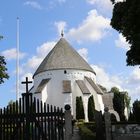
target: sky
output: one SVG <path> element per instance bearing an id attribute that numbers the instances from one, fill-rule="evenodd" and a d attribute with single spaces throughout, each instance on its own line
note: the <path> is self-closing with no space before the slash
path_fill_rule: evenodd
<path id="1" fill-rule="evenodd" d="M 132 67 L 126 65 L 126 53 L 129 49 L 129 45 L 126 41 L 125 38 L 110 26 L 110 22 L 112 15 L 112 9 L 113 7 L 110 0 L 15 0 L 11 1 L 5 0 L 1 0 L 0 9 L 0 35 L 3 35 L 4 37 L 0 42 L 0 55 L 5 56 L 7 64 L 8 71 L 10 78 L 0 85 L 0 107 L 6 106 L 10 100 L 16 100 L 16 63 L 17 21 L 17 17 L 19 17 L 19 28 L 20 32 L 19 39 L 20 53 L 19 51 L 20 65 L 20 71 L 19 75 L 20 81 L 20 94 L 25 92 L 25 87 L 21 83 L 27 76 L 32 81 L 32 76 L 39 65 L 44 58 L 54 46 L 61 37 L 61 31 L 64 30 L 64 37 L 79 53 L 92 67 L 96 73 L 97 77 L 97 83 L 107 88 L 108 92 L 114 86 L 118 87 L 122 91 L 126 91 L 128 92 L 132 102 L 140 98 L 140 70 L 138 66 Z"/>

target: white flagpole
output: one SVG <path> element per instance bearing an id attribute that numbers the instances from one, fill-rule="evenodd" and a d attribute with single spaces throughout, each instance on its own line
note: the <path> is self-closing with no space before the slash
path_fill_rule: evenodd
<path id="1" fill-rule="evenodd" d="M 17 48 L 16 53 L 16 100 L 20 99 L 19 98 L 19 19 L 17 16 L 17 39 L 16 46 L 17 44 L 16 48 L 17 46 L 16 50 Z"/>

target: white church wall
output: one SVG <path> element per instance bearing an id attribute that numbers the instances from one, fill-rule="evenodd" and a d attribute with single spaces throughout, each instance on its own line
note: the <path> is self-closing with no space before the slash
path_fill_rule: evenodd
<path id="1" fill-rule="evenodd" d="M 72 105 L 72 113 L 74 116 L 75 119 L 76 115 L 75 117 L 76 111 L 76 97 L 78 96 L 82 96 L 82 98 L 84 101 L 84 109 L 87 110 L 87 106 L 88 100 L 89 95 L 84 96 L 76 82 L 76 80 L 84 80 L 85 75 L 86 76 L 90 78 L 95 79 L 96 78 L 94 73 L 88 71 L 80 70 L 66 70 L 67 72 L 65 75 L 64 70 L 51 70 L 53 71 L 48 71 L 35 75 L 34 80 L 34 89 L 32 90 L 36 91 L 35 90 L 43 79 L 50 78 L 50 79 L 45 88 L 43 89 L 42 94 L 43 95 L 38 94 L 34 94 L 37 98 L 43 100 L 41 101 L 48 103 L 46 104 L 51 104 L 56 106 L 64 108 L 65 105 L 68 104 Z M 72 93 L 63 93 L 63 80 L 69 80 L 71 81 Z M 95 100 L 95 104 L 97 104 L 97 110 L 100 110 L 100 108 L 98 104 L 98 99 L 96 95 L 96 93 L 88 84 L 88 89 L 89 87 L 91 88 L 90 90 L 94 95 Z M 87 117 L 87 112 L 86 115 L 86 120 L 88 120 Z"/>
<path id="2" fill-rule="evenodd" d="M 72 100 L 73 104 L 73 110 L 72 114 L 73 112 L 73 117 L 76 118 L 76 97 L 80 97 L 81 96 L 82 97 L 84 109 L 86 118 L 87 118 L 87 114 L 86 110 L 87 102 L 84 101 L 86 101 L 84 96 L 76 82 L 77 81 L 74 81 L 77 80 L 79 79 L 76 79 L 74 80 L 73 81 L 72 83 L 73 85 L 72 84 L 73 90 L 72 88 L 73 92 L 73 96 L 72 94 L 73 98 L 73 102 Z M 81 78 L 80 80 L 82 80 Z"/>
<path id="3" fill-rule="evenodd" d="M 103 114 L 104 110 L 104 106 L 102 96 L 101 94 L 97 94 L 98 100 L 100 104 L 100 108 Z"/>
<path id="4" fill-rule="evenodd" d="M 45 103 L 47 99 L 48 95 L 49 94 L 45 94 L 48 93 L 47 90 L 47 84 L 42 91 L 41 95 L 42 93 L 42 102 Z"/>
<path id="5" fill-rule="evenodd" d="M 93 95 L 95 105 L 95 109 L 98 111 L 102 110 L 100 109 L 100 105 L 98 101 L 97 93 L 96 92 L 90 84 L 85 80 L 85 82 L 91 94 L 92 95 Z"/>
<path id="6" fill-rule="evenodd" d="M 85 122 L 88 122 L 88 103 L 89 95 L 87 95 L 85 94 L 83 98 L 83 102 L 85 114 Z"/>

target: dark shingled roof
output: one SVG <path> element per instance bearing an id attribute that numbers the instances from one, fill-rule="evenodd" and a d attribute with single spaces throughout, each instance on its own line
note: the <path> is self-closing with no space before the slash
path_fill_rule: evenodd
<path id="1" fill-rule="evenodd" d="M 70 44 L 63 38 L 61 38 L 55 46 L 45 58 L 40 65 L 36 71 L 34 75 L 34 76 L 42 72 L 50 70 L 67 69 L 72 69 L 83 70 L 90 71 L 94 73 L 95 73 L 88 63 L 80 56 L 76 50 L 72 48 Z"/>

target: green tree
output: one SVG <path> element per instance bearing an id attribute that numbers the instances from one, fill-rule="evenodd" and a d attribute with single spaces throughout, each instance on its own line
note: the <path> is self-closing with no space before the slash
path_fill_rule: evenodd
<path id="1" fill-rule="evenodd" d="M 84 109 L 83 104 L 82 97 L 80 96 L 81 97 L 76 97 L 76 118 L 77 120 L 81 119 L 85 119 Z"/>
<path id="2" fill-rule="evenodd" d="M 125 108 L 126 106 L 129 110 L 130 108 L 130 103 L 131 99 L 128 95 L 128 92 L 126 91 L 122 91 L 124 92 L 121 92 L 124 96 Z"/>
<path id="3" fill-rule="evenodd" d="M 94 117 L 95 111 L 95 106 L 94 102 L 93 95 L 89 97 L 88 102 L 88 117 L 89 121 L 94 121 L 95 119 L 95 115 Z"/>
<path id="4" fill-rule="evenodd" d="M 111 92 L 115 93 L 114 94 L 113 101 L 113 107 L 115 111 L 117 111 L 120 117 L 120 118 L 122 121 L 125 120 L 124 112 L 125 106 L 124 98 L 124 94 L 121 93 L 117 87 L 113 87 L 111 90 Z"/>
<path id="5" fill-rule="evenodd" d="M 115 2 L 115 0 L 111 0 L 114 5 L 112 18 L 111 21 L 111 26 L 124 36 L 130 45 L 130 49 L 128 50 L 126 54 L 127 56 L 127 65 L 132 65 L 132 66 L 136 65 L 140 65 L 140 0 L 125 0 L 122 2 Z"/>
<path id="6" fill-rule="evenodd" d="M 6 64 L 4 56 L 0 56 L 0 83 L 1 85 L 4 81 L 4 79 L 8 79 L 9 77 L 7 71 Z"/>
<path id="7" fill-rule="evenodd" d="M 128 121 L 131 122 L 135 121 L 135 118 L 133 112 L 130 111 L 130 112 L 129 116 Z"/>
<path id="8" fill-rule="evenodd" d="M 133 113 L 134 117 L 137 122 L 140 122 L 140 100 L 136 100 L 135 102 L 134 100 L 133 107 Z"/>
<path id="9" fill-rule="evenodd" d="M 9 77 L 7 71 L 6 64 L 4 56 L 0 56 L 0 83 L 1 85 L 4 81 L 4 79 L 8 79 Z M 4 37 L 0 36 L 0 40 Z"/>

